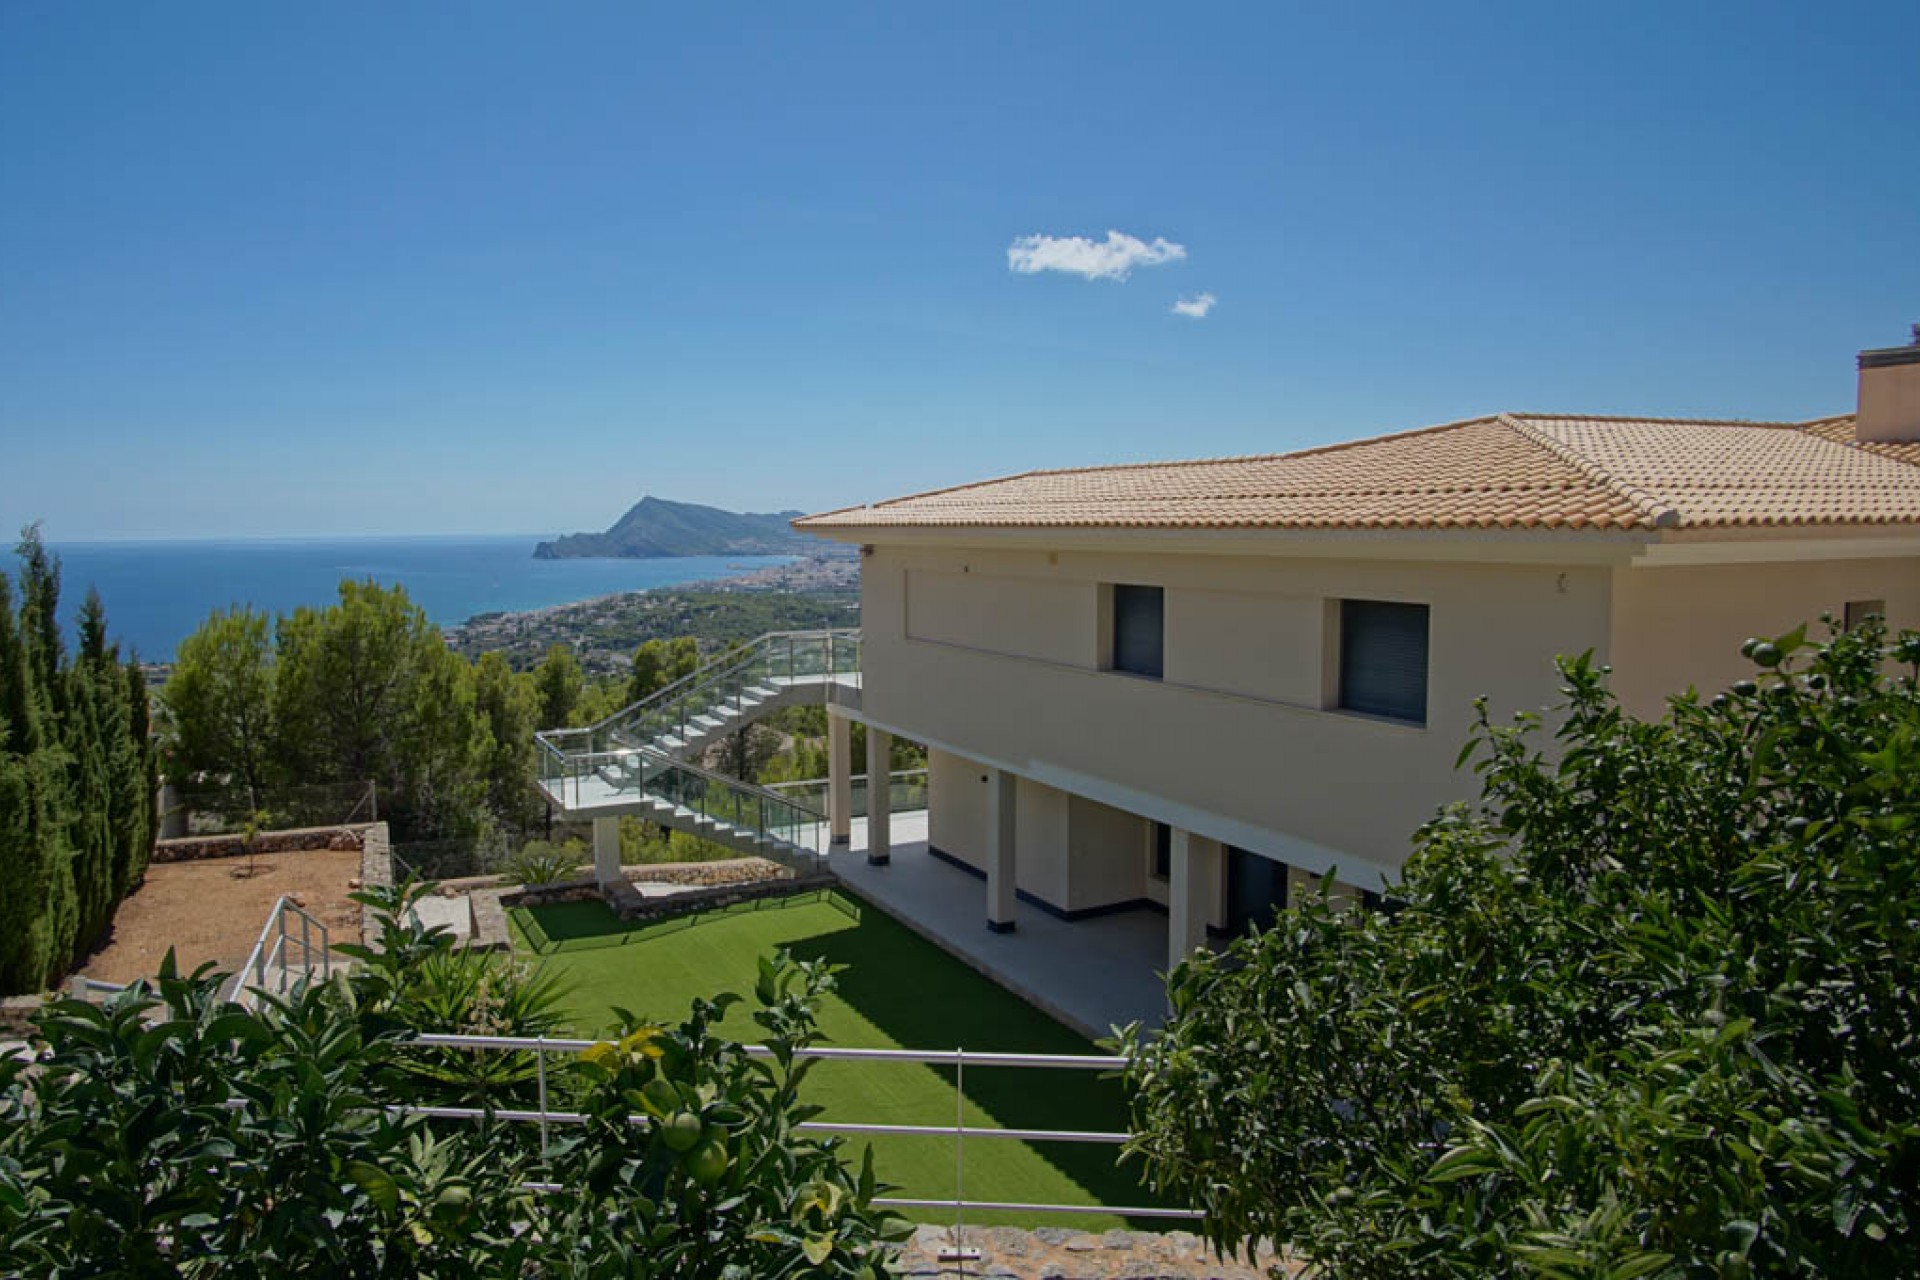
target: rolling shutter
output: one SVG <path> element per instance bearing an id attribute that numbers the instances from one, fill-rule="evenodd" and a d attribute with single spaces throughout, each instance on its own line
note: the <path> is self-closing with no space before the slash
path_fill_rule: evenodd
<path id="1" fill-rule="evenodd" d="M 1424 725 L 1426 721 L 1429 610 L 1427 605 L 1353 600 L 1341 601 L 1340 708 Z"/>
<path id="2" fill-rule="evenodd" d="M 1159 587 L 1116 584 L 1113 588 L 1113 669 L 1158 679 L 1164 675 L 1164 590 Z"/>

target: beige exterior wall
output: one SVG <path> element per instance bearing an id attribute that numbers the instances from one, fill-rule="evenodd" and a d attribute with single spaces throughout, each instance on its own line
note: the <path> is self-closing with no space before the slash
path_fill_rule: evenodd
<path id="1" fill-rule="evenodd" d="M 1069 897 L 1069 795 L 1022 777 L 1016 784 L 1015 887 L 1058 907 Z M 987 767 L 948 752 L 929 750 L 929 844 L 984 874 L 988 866 Z"/>
<path id="2" fill-rule="evenodd" d="M 1016 888 L 1062 911 L 1079 911 L 1146 900 L 1165 902 L 1164 882 L 1157 895 L 1148 894 L 1148 823 L 1137 816 L 1024 778 L 1016 787 Z M 987 865 L 986 784 L 980 781 L 987 767 L 948 752 L 934 750 L 929 753 L 929 842 L 942 852 L 984 873 Z"/>
<path id="3" fill-rule="evenodd" d="M 994 576 L 924 570 L 908 570 L 905 583 L 906 636 L 913 639 L 934 640 L 1045 661 L 1092 664 L 1091 640 L 1074 623 L 1095 606 L 1093 584 L 1082 584 L 1080 590 L 1063 590 L 1058 582 L 1007 575 Z"/>
<path id="4" fill-rule="evenodd" d="M 1739 651 L 1746 637 L 1777 635 L 1805 622 L 1812 637 L 1824 634 L 1817 621 L 1823 612 L 1840 618 L 1848 601 L 1883 600 L 1890 627 L 1920 627 L 1920 560 L 1912 557 L 1799 563 L 1703 565 L 1616 569 L 1611 642 L 1615 688 L 1627 709 L 1641 716 L 1658 715 L 1667 697 L 1690 687 L 1713 692 L 1754 673 Z"/>
<path id="5" fill-rule="evenodd" d="M 1859 370 L 1857 436 L 1862 441 L 1911 441 L 1920 439 L 1920 362 L 1867 368 Z"/>
<path id="6" fill-rule="evenodd" d="M 1021 778 L 1016 791 L 1017 831 L 1015 846 L 1016 888 L 1057 906 L 1069 898 L 1069 796 L 1061 790 Z"/>
<path id="7" fill-rule="evenodd" d="M 879 546 L 863 562 L 864 716 L 897 731 L 1123 811 L 1163 821 L 1309 869 L 1339 864 L 1344 879 L 1366 884 L 1404 859 L 1412 831 L 1444 803 L 1472 792 L 1473 779 L 1452 767 L 1471 724 L 1471 699 L 1491 696 L 1497 717 L 1556 700 L 1551 654 L 1593 649 L 1606 659 L 1609 623 L 1610 570 L 1580 564 L 1508 566 L 1215 555 Z M 1336 601 L 1344 597 L 1426 603 L 1431 609 L 1428 720 L 1424 727 L 1382 721 L 1329 709 L 1337 666 Z M 1101 670 L 1103 583 L 1157 584 L 1166 590 L 1166 679 L 1159 682 Z M 939 817 L 941 799 L 953 791 L 935 782 L 933 842 L 961 858 L 982 847 L 971 835 L 974 819 Z M 1030 886 L 1026 848 L 1021 851 L 1021 885 L 1057 904 L 1074 898 L 1071 877 L 1063 884 L 1041 858 L 1030 884 L 1051 886 L 1065 898 Z M 1119 890 L 1124 876 L 1088 884 L 1088 900 Z M 1152 892 L 1142 874 L 1136 897 Z"/>
<path id="8" fill-rule="evenodd" d="M 1066 901 L 1058 904 L 1070 911 L 1081 911 L 1147 899 L 1149 823 L 1138 816 L 1077 795 L 1069 798 L 1069 873 Z"/>
<path id="9" fill-rule="evenodd" d="M 1182 587 L 1169 589 L 1165 598 L 1166 680 L 1181 685 L 1319 709 L 1330 700 L 1323 678 L 1330 603 L 1325 598 Z"/>
<path id="10" fill-rule="evenodd" d="M 972 762 L 936 748 L 928 751 L 928 840 L 932 846 L 985 874 L 986 869 L 987 830 L 985 770 Z"/>

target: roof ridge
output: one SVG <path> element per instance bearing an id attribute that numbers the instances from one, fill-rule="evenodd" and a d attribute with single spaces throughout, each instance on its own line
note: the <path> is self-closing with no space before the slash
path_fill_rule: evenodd
<path id="1" fill-rule="evenodd" d="M 1681 522 L 1681 513 L 1643 488 L 1621 480 L 1599 464 L 1543 431 L 1524 418 L 1502 413 L 1500 420 L 1523 438 L 1549 452 L 1590 479 L 1616 493 L 1640 510 L 1645 521 L 1652 527 L 1658 529 L 1675 527 Z M 1617 419 L 1617 421 L 1649 421 L 1644 419 Z"/>
<path id="2" fill-rule="evenodd" d="M 1552 421 L 1586 421 L 1590 422 L 1663 425 L 1728 426 L 1774 429 L 1782 428 L 1797 429 L 1807 424 L 1788 420 L 1729 418 L 1657 417 L 1642 415 L 1619 415 L 1572 413 L 1547 413 L 1513 411 L 1496 416 L 1504 418 Z M 1818 419 L 1812 421 L 1830 421 L 1833 419 Z"/>
<path id="3" fill-rule="evenodd" d="M 1029 470 L 1003 476 L 990 478 L 903 495 L 876 503 L 859 503 L 828 511 L 806 515 L 789 523 L 796 527 L 804 523 L 850 512 L 873 510 L 904 503 L 1021 479 L 1034 475 L 1045 473 Z"/>
<path id="4" fill-rule="evenodd" d="M 1315 446 L 1294 451 L 1181 459 L 1168 459 L 1031 470 L 1005 479 L 1039 476 L 1073 475 L 1172 467 L 1227 465 L 1292 459 L 1330 453 L 1451 430 L 1496 421 L 1497 415 L 1479 415 L 1474 417 L 1382 435 Z"/>

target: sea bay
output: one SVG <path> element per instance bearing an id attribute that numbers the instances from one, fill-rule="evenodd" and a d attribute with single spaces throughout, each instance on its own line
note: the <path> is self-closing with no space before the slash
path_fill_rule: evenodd
<path id="1" fill-rule="evenodd" d="M 403 587 L 435 623 L 449 627 L 479 613 L 537 609 L 600 596 L 716 579 L 791 561 L 793 557 L 767 556 L 536 560 L 531 553 L 539 535 L 452 535 L 423 537 L 71 542 L 50 545 L 63 565 L 62 617 L 70 624 L 90 586 L 100 591 L 112 638 L 147 662 L 171 662 L 178 642 L 198 627 L 213 609 L 246 605 L 275 614 L 333 602 L 341 579 L 368 579 Z"/>

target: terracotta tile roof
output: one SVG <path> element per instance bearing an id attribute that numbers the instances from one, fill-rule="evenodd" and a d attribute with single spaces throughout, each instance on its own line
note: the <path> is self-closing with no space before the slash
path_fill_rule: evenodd
<path id="1" fill-rule="evenodd" d="M 1920 465 L 1920 445 L 1853 446 L 1851 418 L 1792 423 L 1501 415 L 1282 455 L 1031 472 L 802 518 L 793 524 L 803 530 L 921 527 L 1028 527 L 1356 529 L 1636 529 L 1920 522 Z"/>
<path id="2" fill-rule="evenodd" d="M 1817 437 L 1882 456 L 1920 466 L 1920 442 L 1854 442 L 1854 420 L 1850 415 L 1802 424 L 1800 430 Z"/>

